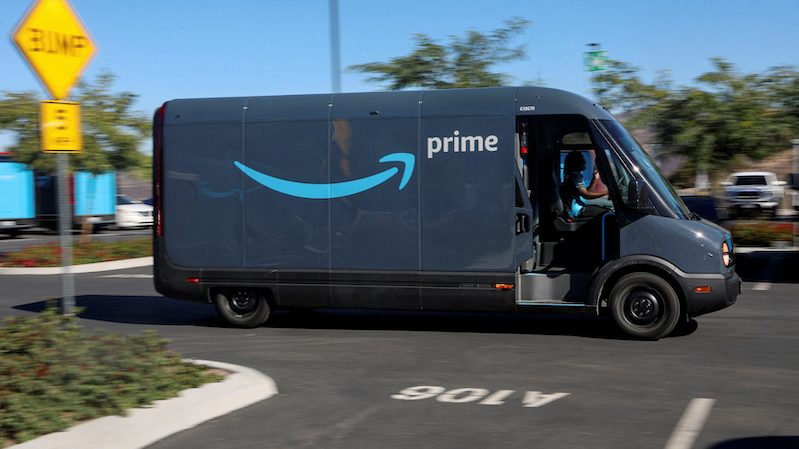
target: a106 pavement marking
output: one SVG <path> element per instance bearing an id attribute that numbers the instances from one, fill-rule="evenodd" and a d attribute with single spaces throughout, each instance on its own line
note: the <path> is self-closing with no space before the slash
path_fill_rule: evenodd
<path id="1" fill-rule="evenodd" d="M 438 402 L 459 404 L 470 403 L 476 403 L 480 405 L 504 405 L 507 399 L 517 392 L 513 390 L 498 390 L 493 392 L 487 389 L 470 387 L 450 389 L 440 386 L 413 386 L 404 389 L 390 397 L 393 399 L 411 401 L 431 399 L 435 398 Z M 526 391 L 518 399 L 523 407 L 532 408 L 541 407 L 571 394 L 560 392 L 547 394 L 537 391 Z"/>

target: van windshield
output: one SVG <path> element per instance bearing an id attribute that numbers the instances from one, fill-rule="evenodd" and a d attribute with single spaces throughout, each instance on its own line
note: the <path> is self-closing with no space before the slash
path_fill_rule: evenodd
<path id="1" fill-rule="evenodd" d="M 611 120 L 600 120 L 600 122 L 627 154 L 640 172 L 649 182 L 668 207 L 675 214 L 677 218 L 686 219 L 690 217 L 690 213 L 684 203 L 661 173 L 652 159 L 640 145 L 618 122 Z"/>

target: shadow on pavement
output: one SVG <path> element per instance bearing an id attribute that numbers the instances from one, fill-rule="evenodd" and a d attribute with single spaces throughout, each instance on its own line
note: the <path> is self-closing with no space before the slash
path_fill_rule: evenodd
<path id="1" fill-rule="evenodd" d="M 289 311 L 275 314 L 268 327 L 279 328 L 368 330 L 489 333 L 557 335 L 566 335 L 593 338 L 620 339 L 624 338 L 610 320 L 593 316 L 560 314 L 508 313 L 392 311 L 382 310 L 355 309 L 320 309 L 312 311 Z"/>
<path id="2" fill-rule="evenodd" d="M 627 336 L 621 333 L 609 317 L 578 314 L 565 314 L 549 312 L 507 313 L 389 311 L 381 310 L 351 309 L 319 309 L 312 311 L 288 311 L 276 314 L 269 323 L 269 327 L 279 328 L 329 329 L 376 330 L 397 330 L 439 332 L 455 332 L 554 335 L 574 336 L 599 339 L 628 340 Z M 694 319 L 687 323 L 681 324 L 669 337 L 680 337 L 689 335 L 697 330 L 698 324 Z"/>
<path id="3" fill-rule="evenodd" d="M 82 295 L 75 298 L 76 307 L 84 309 L 79 316 L 84 319 L 132 324 L 167 325 L 190 325 L 195 326 L 218 327 L 224 325 L 213 306 L 171 299 L 159 296 L 88 295 Z M 48 308 L 48 301 L 39 301 L 14 307 L 14 309 L 38 313 Z M 57 304 L 60 298 L 52 301 Z"/>
<path id="4" fill-rule="evenodd" d="M 707 449 L 794 449 L 799 448 L 799 437 L 793 436 L 771 436 L 767 437 L 756 437 L 731 440 L 726 441 L 712 445 Z"/>
<path id="5" fill-rule="evenodd" d="M 781 283 L 799 283 L 799 251 L 756 251 L 749 254 L 737 254 L 736 270 L 743 280 L 747 281 Z"/>
<path id="6" fill-rule="evenodd" d="M 359 309 L 319 309 L 315 310 L 276 310 L 265 327 L 280 329 L 382 330 L 403 331 L 452 332 L 557 335 L 604 339 L 624 340 L 629 338 L 622 334 L 609 318 L 580 314 L 568 314 L 548 312 L 530 313 L 429 312 Z M 84 310 L 78 315 L 82 319 L 128 324 L 215 327 L 230 327 L 217 313 L 213 305 L 176 300 L 158 296 L 88 295 L 76 296 L 76 306 Z M 669 337 L 680 337 L 692 334 L 699 327 L 694 319 L 677 328 Z M 14 307 L 18 310 L 38 313 L 48 308 L 48 301 L 39 301 Z"/>

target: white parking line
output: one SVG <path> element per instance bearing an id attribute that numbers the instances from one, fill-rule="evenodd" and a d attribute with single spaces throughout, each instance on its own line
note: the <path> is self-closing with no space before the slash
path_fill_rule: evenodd
<path id="1" fill-rule="evenodd" d="M 766 291 L 770 290 L 772 284 L 769 282 L 758 282 L 753 286 L 753 290 L 758 291 Z"/>
<path id="2" fill-rule="evenodd" d="M 664 449 L 690 449 L 701 431 L 708 416 L 714 404 L 715 400 L 706 398 L 694 398 L 689 404 L 673 432 Z"/>

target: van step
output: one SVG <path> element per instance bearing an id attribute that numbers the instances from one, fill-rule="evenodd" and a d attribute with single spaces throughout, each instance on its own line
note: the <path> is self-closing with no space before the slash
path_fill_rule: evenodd
<path id="1" fill-rule="evenodd" d="M 520 309 L 526 309 L 530 310 L 534 309 L 547 310 L 558 310 L 556 309 L 568 310 L 576 312 L 591 312 L 595 310 L 596 307 L 580 303 L 561 301 L 528 301 L 523 300 L 519 301 L 516 301 L 516 306 Z"/>
<path id="2" fill-rule="evenodd" d="M 581 303 L 570 302 L 566 301 L 548 300 L 520 300 L 515 303 L 519 306 L 528 306 L 561 307 L 583 307 L 592 308 L 592 306 Z"/>
<path id="3" fill-rule="evenodd" d="M 590 274 L 582 273 L 561 273 L 552 272 L 542 273 L 528 273 L 517 275 L 517 290 L 516 303 L 522 305 L 556 304 L 568 307 L 575 305 L 584 305 L 591 279 Z"/>

